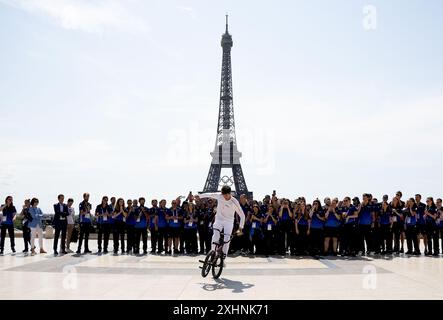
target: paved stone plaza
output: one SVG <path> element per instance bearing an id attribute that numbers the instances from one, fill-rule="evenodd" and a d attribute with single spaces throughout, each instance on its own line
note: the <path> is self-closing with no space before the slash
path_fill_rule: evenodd
<path id="1" fill-rule="evenodd" d="M 52 240 L 45 240 L 45 248 L 49 254 L 31 256 L 22 254 L 23 244 L 22 239 L 17 239 L 17 252 L 14 256 L 10 252 L 8 239 L 5 246 L 5 255 L 0 257 L 0 299 L 241 299 L 443 299 L 443 258 L 424 257 L 370 258 L 365 257 L 349 259 L 331 257 L 317 260 L 309 257 L 298 258 L 262 257 L 229 257 L 221 279 L 215 281 L 209 276 L 205 278 L 200 277 L 199 260 L 202 256 L 126 256 L 100 255 L 93 254 L 77 256 L 72 254 L 56 257 L 49 253 L 52 246 Z M 91 241 L 91 250 L 95 251 L 96 241 Z"/>

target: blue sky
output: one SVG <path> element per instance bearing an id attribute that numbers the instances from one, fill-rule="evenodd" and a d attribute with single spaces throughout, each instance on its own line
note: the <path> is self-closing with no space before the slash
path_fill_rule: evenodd
<path id="1" fill-rule="evenodd" d="M 18 205 L 26 197 L 39 196 L 43 209 L 48 210 L 60 192 L 79 200 L 82 192 L 89 191 L 95 204 L 103 194 L 127 197 L 167 198 L 201 190 L 205 181 L 215 140 L 218 106 L 221 58 L 220 38 L 224 30 L 224 15 L 228 11 L 234 44 L 232 51 L 235 116 L 239 150 L 243 152 L 242 164 L 248 186 L 260 198 L 275 189 L 279 195 L 294 198 L 302 194 L 311 199 L 315 197 L 357 195 L 368 191 L 379 197 L 402 189 L 407 197 L 419 191 L 424 195 L 441 196 L 443 149 L 443 86 L 442 1 L 338 1 L 140 1 L 0 0 L 0 145 L 0 198 L 12 193 Z M 367 5 L 375 9 L 376 24 L 369 29 L 365 26 Z"/>

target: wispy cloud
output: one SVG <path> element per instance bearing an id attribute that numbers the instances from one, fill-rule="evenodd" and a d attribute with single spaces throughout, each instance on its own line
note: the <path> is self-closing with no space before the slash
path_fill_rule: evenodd
<path id="1" fill-rule="evenodd" d="M 1 3 L 23 10 L 30 13 L 48 17 L 55 23 L 63 28 L 70 30 L 77 30 L 92 33 L 102 34 L 107 29 L 145 32 L 147 29 L 145 22 L 130 12 L 121 2 L 112 0 L 103 1 L 91 0 L 79 0 L 75 1 L 71 0 L 0 0 Z"/>
<path id="2" fill-rule="evenodd" d="M 192 19 L 196 19 L 196 12 L 194 8 L 187 6 L 177 6 L 176 8 L 181 11 L 189 15 Z"/>

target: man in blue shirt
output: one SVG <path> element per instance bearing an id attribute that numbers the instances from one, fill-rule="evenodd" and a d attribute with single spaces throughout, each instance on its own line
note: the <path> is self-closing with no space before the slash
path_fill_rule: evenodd
<path id="1" fill-rule="evenodd" d="M 79 241 L 78 245 L 77 254 L 81 254 L 81 250 L 83 241 L 83 238 L 85 242 L 84 245 L 84 254 L 91 253 L 88 244 L 89 236 L 91 225 L 91 205 L 89 202 L 89 193 L 83 193 L 83 201 L 79 205 L 79 212 L 80 230 Z"/>
<path id="2" fill-rule="evenodd" d="M 337 209 L 342 214 L 343 230 L 343 235 L 341 239 L 343 241 L 340 243 L 341 251 L 342 255 L 347 256 L 347 255 L 354 256 L 356 255 L 358 241 L 357 218 L 358 218 L 357 209 L 360 203 L 358 197 L 354 197 L 352 206 L 350 197 L 345 197 L 342 202 L 342 206 Z"/>
<path id="3" fill-rule="evenodd" d="M 108 254 L 108 248 L 109 238 L 111 231 L 111 224 L 110 224 L 112 217 L 112 207 L 108 203 L 108 197 L 104 196 L 102 199 L 102 203 L 96 207 L 95 214 L 97 218 L 98 234 L 98 253 L 100 254 L 102 251 L 102 238 L 103 240 L 103 253 Z"/>
<path id="4" fill-rule="evenodd" d="M 149 216 L 149 209 L 145 205 L 145 198 L 139 198 L 139 205 L 136 210 L 135 213 L 136 222 L 135 227 L 134 254 L 140 254 L 140 237 L 142 237 L 143 247 L 143 254 L 146 255 L 147 253 L 147 223 Z"/>
<path id="5" fill-rule="evenodd" d="M 360 237 L 360 251 L 362 255 L 365 255 L 365 242 L 366 244 L 366 254 L 370 254 L 373 250 L 372 230 L 374 226 L 375 219 L 374 208 L 371 202 L 372 200 L 372 195 L 365 193 L 363 196 L 363 201 L 358 210 L 358 221 Z"/>
<path id="6" fill-rule="evenodd" d="M 149 229 L 151 237 L 151 254 L 156 254 L 156 251 L 158 239 L 158 228 L 156 223 L 157 211 L 159 210 L 158 205 L 158 201 L 154 198 L 151 202 L 152 207 L 149 210 Z"/>
<path id="7" fill-rule="evenodd" d="M 389 200 L 388 195 L 384 195 L 380 210 L 379 212 L 378 219 L 380 227 L 380 236 L 381 254 L 392 254 L 392 248 L 393 235 L 391 227 L 391 218 L 392 212 L 391 207 L 388 201 Z"/>
<path id="8" fill-rule="evenodd" d="M 426 226 L 424 217 L 426 206 L 427 205 L 422 202 L 421 203 L 422 197 L 420 194 L 416 194 L 415 197 L 416 206 L 417 210 L 417 221 L 416 225 L 418 242 L 420 243 L 420 236 L 422 237 L 425 250 L 425 254 L 428 250 L 427 249 L 427 243 Z"/>
<path id="9" fill-rule="evenodd" d="M 174 246 L 173 250 L 173 254 L 179 254 L 179 244 L 181 227 L 183 222 L 183 217 L 182 213 L 181 208 L 177 206 L 177 200 L 172 200 L 171 204 L 171 208 L 167 209 L 166 217 L 168 224 L 168 244 L 167 253 L 171 253 L 172 249 L 172 245 Z"/>
<path id="10" fill-rule="evenodd" d="M 53 221 L 55 229 L 53 248 L 55 257 L 58 255 L 57 247 L 58 249 L 58 241 L 60 234 L 62 235 L 61 240 L 61 250 L 62 254 L 67 254 L 65 248 L 67 229 L 67 216 L 69 215 L 68 206 L 64 202 L 64 194 L 60 194 L 58 197 L 58 203 L 54 204 L 54 217 Z"/>
<path id="11" fill-rule="evenodd" d="M 160 204 L 158 210 L 156 211 L 155 222 L 158 232 L 158 239 L 157 243 L 158 245 L 158 249 L 157 253 L 160 254 L 164 251 L 167 253 L 167 227 L 166 214 L 167 210 L 166 205 L 166 200 L 162 199 L 159 204 Z"/>

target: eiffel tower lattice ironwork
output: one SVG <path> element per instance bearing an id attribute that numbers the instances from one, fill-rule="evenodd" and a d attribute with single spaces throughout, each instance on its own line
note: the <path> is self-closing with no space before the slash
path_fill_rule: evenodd
<path id="1" fill-rule="evenodd" d="M 221 77 L 220 100 L 216 142 L 214 151 L 211 152 L 212 160 L 207 178 L 202 192 L 216 192 L 220 185 L 226 184 L 229 181 L 234 183 L 236 196 L 243 194 L 252 199 L 252 192 L 248 191 L 240 162 L 241 153 L 237 149 L 235 130 L 233 100 L 231 58 L 231 49 L 233 45 L 232 37 L 228 32 L 228 17 L 226 14 L 226 30 L 222 37 L 221 44 L 223 51 Z M 226 177 L 220 178 L 222 168 L 232 168 L 232 177 Z"/>

